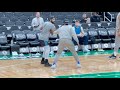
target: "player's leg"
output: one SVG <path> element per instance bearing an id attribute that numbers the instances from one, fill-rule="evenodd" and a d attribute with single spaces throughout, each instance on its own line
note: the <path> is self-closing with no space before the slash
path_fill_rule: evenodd
<path id="1" fill-rule="evenodd" d="M 43 51 L 42 60 L 41 59 L 41 64 L 44 64 L 45 56 L 45 51 Z"/>
<path id="2" fill-rule="evenodd" d="M 110 56 L 109 57 L 109 58 L 116 59 L 117 54 L 120 46 L 120 37 L 118 36 L 115 37 L 115 42 L 114 53 Z"/>
<path id="3" fill-rule="evenodd" d="M 58 61 L 61 54 L 64 49 L 64 44 L 66 43 L 62 40 L 59 41 L 58 49 L 56 54 L 51 68 L 56 68 L 57 61 Z"/>
<path id="4" fill-rule="evenodd" d="M 75 52 L 75 48 L 73 42 L 70 40 L 69 39 L 67 46 L 69 50 L 70 50 L 74 57 L 77 63 L 77 67 L 80 67 L 80 60 L 78 55 L 76 51 Z"/>
<path id="5" fill-rule="evenodd" d="M 84 46 L 84 52 L 89 52 L 90 50 L 88 48 L 88 36 L 84 36 L 83 38 Z"/>
<path id="6" fill-rule="evenodd" d="M 42 64 L 46 63 L 45 62 L 45 49 L 43 52 L 41 63 Z M 46 43 L 42 40 L 40 40 L 40 47 L 43 47 L 44 48 L 45 44 Z"/>
<path id="7" fill-rule="evenodd" d="M 50 67 L 51 65 L 51 63 L 50 65 L 48 61 L 50 50 L 50 46 L 48 45 L 48 41 L 43 41 L 45 42 L 44 51 L 44 57 L 45 61 L 44 59 L 44 64 L 46 67 Z"/>

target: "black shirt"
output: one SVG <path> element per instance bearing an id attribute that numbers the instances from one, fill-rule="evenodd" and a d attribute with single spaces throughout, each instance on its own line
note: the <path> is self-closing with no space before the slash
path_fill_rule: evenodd
<path id="1" fill-rule="evenodd" d="M 98 16 L 92 16 L 91 18 L 91 22 L 100 22 L 100 17 Z"/>
<path id="2" fill-rule="evenodd" d="M 88 21 L 84 19 L 83 19 L 79 22 L 82 23 L 86 23 Z"/>

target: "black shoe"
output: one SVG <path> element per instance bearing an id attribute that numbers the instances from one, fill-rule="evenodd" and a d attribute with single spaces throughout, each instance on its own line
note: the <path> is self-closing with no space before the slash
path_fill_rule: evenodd
<path id="1" fill-rule="evenodd" d="M 116 57 L 113 53 L 110 57 L 109 55 L 109 59 L 116 59 Z"/>
<path id="2" fill-rule="evenodd" d="M 45 64 L 45 62 L 44 58 L 42 58 L 41 63 L 41 64 Z"/>
<path id="3" fill-rule="evenodd" d="M 47 59 L 45 59 L 45 63 L 44 66 L 47 67 L 51 67 L 53 65 L 49 64 L 49 63 Z"/>

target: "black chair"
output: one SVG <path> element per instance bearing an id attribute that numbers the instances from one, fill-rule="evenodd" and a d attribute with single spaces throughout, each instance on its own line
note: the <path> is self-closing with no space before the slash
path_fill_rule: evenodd
<path id="1" fill-rule="evenodd" d="M 0 30 L 7 30 L 7 27 L 5 26 L 0 26 Z"/>
<path id="2" fill-rule="evenodd" d="M 21 33 L 19 34 L 24 33 L 22 31 L 18 30 L 11 30 L 12 37 L 15 42 L 14 38 L 15 40 L 16 34 L 17 34 Z"/>
<path id="3" fill-rule="evenodd" d="M 2 12 L 0 12 L 0 17 L 4 17 L 4 13 Z"/>
<path id="4" fill-rule="evenodd" d="M 18 26 L 11 26 L 10 30 L 12 31 L 15 30 L 19 30 Z"/>
<path id="5" fill-rule="evenodd" d="M 6 34 L 5 33 L 7 30 L 8 29 L 4 26 L 0 26 L 0 33 Z"/>
<path id="6" fill-rule="evenodd" d="M 20 52 L 18 53 L 24 53 L 22 54 L 26 53 L 29 53 L 29 49 L 28 46 L 29 48 L 29 43 L 27 41 L 26 36 L 22 31 L 18 31 L 14 30 L 16 31 L 12 31 L 13 39 L 14 44 L 21 46 L 20 47 Z"/>
<path id="7" fill-rule="evenodd" d="M 8 43 L 7 38 L 5 34 L 0 34 L 0 55 L 5 56 L 10 55 L 10 45 Z"/>
<path id="8" fill-rule="evenodd" d="M 21 12 L 14 12 L 14 16 L 19 17 L 23 15 L 23 13 Z"/>
<path id="9" fill-rule="evenodd" d="M 13 12 L 5 12 L 5 17 L 9 17 L 7 18 L 12 17 L 13 17 L 14 13 L 13 15 Z"/>
<path id="10" fill-rule="evenodd" d="M 113 28 L 109 29 L 107 29 L 109 37 L 111 38 L 111 42 L 114 43 L 115 41 L 115 32 L 116 32 L 115 28 L 111 29 Z"/>
<path id="11" fill-rule="evenodd" d="M 5 24 L 6 27 L 10 27 L 15 25 L 15 22 L 9 21 L 8 20 Z"/>
<path id="12" fill-rule="evenodd" d="M 26 16 L 21 16 L 19 17 L 20 21 L 24 22 L 27 21 L 28 21 L 28 17 Z"/>
<path id="13" fill-rule="evenodd" d="M 74 18 L 74 16 L 73 15 L 67 15 L 65 18 L 70 20 L 71 22 Z"/>
<path id="14" fill-rule="evenodd" d="M 86 23 L 83 23 L 80 25 L 84 28 L 82 29 L 88 29 L 89 27 L 90 26 Z"/>
<path id="15" fill-rule="evenodd" d="M 116 23 L 115 22 L 111 22 L 108 27 L 109 28 L 115 28 L 116 27 Z"/>
<path id="16" fill-rule="evenodd" d="M 27 34 L 32 31 L 30 30 L 25 30 L 21 31 L 25 34 Z"/>
<path id="17" fill-rule="evenodd" d="M 101 24 L 101 28 L 108 28 L 108 23 L 106 22 L 102 22 Z"/>
<path id="18" fill-rule="evenodd" d="M 66 17 L 63 15 L 58 15 L 56 19 L 58 20 L 62 20 Z M 48 15 L 47 17 L 49 17 Z"/>
<path id="19" fill-rule="evenodd" d="M 90 26 L 90 28 L 94 28 L 97 29 L 98 28 L 98 24 L 96 22 L 92 22 Z"/>
<path id="20" fill-rule="evenodd" d="M 28 17 L 33 16 L 34 12 L 23 12 L 23 15 Z"/>
<path id="21" fill-rule="evenodd" d="M 88 29 L 89 40 L 89 44 L 94 44 L 101 43 L 101 40 L 97 31 L 97 30 L 92 29 L 94 30 L 92 30 Z"/>
<path id="22" fill-rule="evenodd" d="M 26 34 L 27 40 L 30 44 L 30 46 L 39 46 L 39 43 L 37 38 L 36 33 L 33 32 L 35 31 L 31 31 Z"/>
<path id="23" fill-rule="evenodd" d="M 81 14 L 75 14 L 74 17 L 76 20 L 81 20 L 82 18 Z"/>
<path id="24" fill-rule="evenodd" d="M 24 30 L 29 30 L 28 26 L 21 26 L 21 30 L 23 31 Z"/>
<path id="25" fill-rule="evenodd" d="M 10 16 L 10 21 L 15 22 L 19 20 L 17 16 L 12 16 L 11 18 Z"/>
<path id="26" fill-rule="evenodd" d="M 19 20 L 15 22 L 15 25 L 19 26 L 23 26 L 24 24 L 24 22 Z"/>
<path id="27" fill-rule="evenodd" d="M 26 34 L 27 40 L 30 46 L 29 49 L 31 54 L 32 53 L 40 53 L 40 43 L 35 32 L 33 31 L 31 31 Z"/>
<path id="28" fill-rule="evenodd" d="M 11 30 L 7 30 L 6 29 L 5 34 L 7 37 L 8 43 L 11 44 L 12 42 L 12 37 Z"/>
<path id="29" fill-rule="evenodd" d="M 2 23 L 6 24 L 4 23 L 10 20 L 8 19 L 10 18 L 5 17 L 1 17 L 0 20 L 1 22 L 2 20 Z"/>
<path id="30" fill-rule="evenodd" d="M 31 22 L 33 21 L 27 21 L 26 20 L 25 25 L 30 26 L 31 26 Z"/>
<path id="31" fill-rule="evenodd" d="M 30 16 L 29 19 L 29 21 L 32 21 L 34 17 L 35 19 L 35 16 Z"/>
<path id="32" fill-rule="evenodd" d="M 98 33 L 101 39 L 101 42 L 104 43 L 110 43 L 111 42 L 111 38 L 110 38 L 106 29 L 100 29 L 102 30 L 98 30 Z"/>
<path id="33" fill-rule="evenodd" d="M 0 22 L 0 26 L 3 26 L 4 24 L 4 22 L 3 24 L 1 20 Z"/>

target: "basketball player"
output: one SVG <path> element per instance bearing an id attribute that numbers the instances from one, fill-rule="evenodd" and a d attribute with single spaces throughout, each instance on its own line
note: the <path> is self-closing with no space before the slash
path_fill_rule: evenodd
<path id="1" fill-rule="evenodd" d="M 42 47 L 43 45 L 44 47 L 43 56 L 41 62 L 42 65 L 43 63 L 46 67 L 50 67 L 51 65 L 50 63 L 49 65 L 48 59 L 50 51 L 50 48 L 48 43 L 50 32 L 51 34 L 53 30 L 54 31 L 56 29 L 54 24 L 55 20 L 54 16 L 51 16 L 49 19 L 49 21 L 45 22 L 43 26 L 42 32 L 40 33 L 39 37 L 41 41 L 40 43 Z"/>
<path id="2" fill-rule="evenodd" d="M 110 56 L 109 57 L 109 58 L 114 59 L 116 59 L 117 53 L 118 55 L 118 50 L 120 46 L 120 12 L 119 12 L 116 19 L 116 33 L 115 42 L 114 53 Z"/>
<path id="3" fill-rule="evenodd" d="M 40 12 L 36 12 L 36 17 L 34 18 L 33 19 L 31 24 L 33 28 L 33 30 L 42 30 L 44 23 L 44 21 L 42 17 L 40 17 Z"/>
<path id="4" fill-rule="evenodd" d="M 75 48 L 74 45 L 72 41 L 72 36 L 77 43 L 79 46 L 79 42 L 76 34 L 72 27 L 73 26 L 68 25 L 69 22 L 68 19 L 65 19 L 64 21 L 64 25 L 57 30 L 52 33 L 57 34 L 58 34 L 60 39 L 59 42 L 57 53 L 55 57 L 54 61 L 51 67 L 52 68 L 56 68 L 56 65 L 59 58 L 63 50 L 63 49 L 67 47 L 72 53 L 77 63 L 77 66 L 80 67 L 80 60 L 78 56 L 76 50 L 75 52 Z"/>

